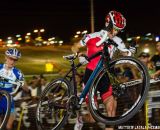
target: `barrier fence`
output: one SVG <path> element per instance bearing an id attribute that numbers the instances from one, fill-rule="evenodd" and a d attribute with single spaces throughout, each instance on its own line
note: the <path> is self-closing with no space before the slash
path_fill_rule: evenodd
<path id="1" fill-rule="evenodd" d="M 140 129 L 138 130 L 144 129 L 148 130 L 153 129 L 158 129 L 160 130 L 160 86 L 157 82 L 156 84 L 152 85 L 148 94 L 148 97 L 144 105 L 134 117 L 127 122 L 118 126 L 116 126 L 118 130 L 119 129 Z M 36 104 L 38 100 L 36 98 L 32 99 L 27 98 L 20 100 L 16 101 L 15 106 L 16 104 L 16 120 L 14 124 L 14 130 L 37 130 L 36 123 L 35 113 L 36 111 Z M 90 127 L 90 129 L 101 129 L 99 125 L 91 124 L 86 124 L 84 128 L 83 129 Z M 68 121 L 68 129 L 71 130 L 73 129 L 73 124 L 75 123 L 75 119 L 77 118 L 73 118 Z M 87 109 L 85 103 L 82 105 L 81 112 L 85 114 L 87 111 Z M 47 120 L 46 124 L 47 123 L 49 124 L 51 120 Z"/>

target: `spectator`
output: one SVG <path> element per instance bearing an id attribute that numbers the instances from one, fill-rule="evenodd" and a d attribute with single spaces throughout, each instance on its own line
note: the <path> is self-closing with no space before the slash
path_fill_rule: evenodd
<path id="1" fill-rule="evenodd" d="M 155 68 L 153 64 L 150 60 L 150 54 L 148 53 L 142 52 L 139 56 L 139 60 L 141 61 L 147 66 L 149 74 L 150 74 L 151 78 L 154 78 L 153 74 L 154 75 L 156 73 Z"/>
<path id="2" fill-rule="evenodd" d="M 28 83 L 29 87 L 31 91 L 31 95 L 32 97 L 36 97 L 37 95 L 37 88 L 38 80 L 38 76 L 33 76 L 32 78 Z"/>
<path id="3" fill-rule="evenodd" d="M 26 82 L 23 87 L 23 89 L 19 89 L 19 90 L 15 96 L 14 95 L 14 99 L 15 101 L 23 98 L 23 97 L 27 97 L 28 98 L 29 97 L 30 99 L 31 95 L 31 91 L 28 86 Z"/>
<path id="4" fill-rule="evenodd" d="M 45 77 L 44 78 L 43 74 L 42 74 L 38 76 L 33 76 L 31 80 L 30 82 L 29 80 L 29 83 L 31 91 L 31 95 L 36 97 L 41 95 L 41 94 L 45 87 L 47 83 L 47 81 Z"/>
<path id="5" fill-rule="evenodd" d="M 124 76 L 125 79 L 126 77 L 125 81 L 128 81 L 134 79 L 134 76 L 132 71 L 130 67 L 126 66 L 124 67 L 124 71 L 122 75 Z"/>
<path id="6" fill-rule="evenodd" d="M 159 76 L 160 76 L 160 43 L 159 41 L 156 45 L 157 54 L 152 57 L 151 60 L 153 63 L 155 67 L 156 71 L 155 73 L 151 75 L 151 78 L 155 78 Z"/>
<path id="7" fill-rule="evenodd" d="M 149 53 L 141 52 L 139 56 L 138 57 L 140 61 L 142 61 L 147 67 L 147 63 L 148 64 L 150 60 L 149 61 L 150 55 Z"/>
<path id="8" fill-rule="evenodd" d="M 39 85 L 37 92 L 37 96 L 41 96 L 40 95 L 45 88 L 47 83 L 47 81 L 45 77 L 44 78 L 43 74 L 40 74 L 39 79 L 39 83 L 40 87 Z"/>

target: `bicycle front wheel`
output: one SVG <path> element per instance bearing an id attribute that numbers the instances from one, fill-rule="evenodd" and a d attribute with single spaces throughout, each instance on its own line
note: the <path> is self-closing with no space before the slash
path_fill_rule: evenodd
<path id="1" fill-rule="evenodd" d="M 70 84 L 66 79 L 60 78 L 55 80 L 54 80 L 50 83 L 48 85 L 43 92 L 37 105 L 36 117 L 38 128 L 41 130 L 58 130 L 64 125 L 68 118 L 69 114 L 67 110 L 68 109 L 67 104 L 68 106 L 68 100 L 70 96 Z"/>
<path id="2" fill-rule="evenodd" d="M 1 120 L 0 125 L 0 130 L 3 130 L 6 126 L 7 122 L 9 118 L 11 106 L 11 97 L 9 93 L 3 90 L 0 90 L 0 122 Z"/>
<path id="3" fill-rule="evenodd" d="M 113 76 L 116 80 L 116 84 L 111 84 L 112 88 L 112 95 L 115 96 L 117 104 L 116 113 L 117 114 L 111 116 L 109 112 L 101 99 L 102 95 L 99 91 L 99 85 L 102 79 L 104 80 L 105 77 L 108 77 L 108 74 L 105 68 L 102 68 L 100 72 L 98 73 L 93 82 L 89 92 L 89 105 L 91 113 L 92 114 L 94 119 L 101 122 L 105 123 L 107 125 L 117 125 L 123 123 L 127 121 L 135 115 L 142 106 L 144 104 L 150 84 L 150 80 L 147 69 L 140 61 L 134 58 L 130 57 L 125 57 L 118 59 L 110 63 L 110 71 Z M 97 105 L 97 100 L 95 99 L 95 95 L 98 95 L 99 98 L 98 103 L 100 105 Z M 100 86 L 102 87 L 106 87 L 105 84 L 104 86 Z"/>

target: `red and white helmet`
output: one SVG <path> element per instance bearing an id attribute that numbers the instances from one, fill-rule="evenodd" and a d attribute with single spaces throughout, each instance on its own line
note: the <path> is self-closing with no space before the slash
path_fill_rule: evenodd
<path id="1" fill-rule="evenodd" d="M 121 30 L 125 28 L 126 24 L 126 20 L 123 15 L 119 12 L 115 11 L 110 11 L 108 15 L 107 15 L 105 19 L 106 23 L 105 22 L 106 28 L 108 26 L 110 22 L 112 23 L 114 28 L 117 29 Z"/>

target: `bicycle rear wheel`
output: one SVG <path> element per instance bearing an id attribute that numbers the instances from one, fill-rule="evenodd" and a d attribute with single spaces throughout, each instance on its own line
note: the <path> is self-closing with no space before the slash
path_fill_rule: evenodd
<path id="1" fill-rule="evenodd" d="M 99 105 L 96 105 L 95 95 L 99 95 L 99 97 L 102 97 L 101 96 L 98 90 L 99 83 L 100 83 L 102 78 L 104 78 L 107 74 L 106 70 L 103 68 L 95 78 L 90 89 L 89 94 L 89 103 L 90 111 L 93 116 L 94 119 L 101 122 L 105 123 L 107 125 L 117 125 L 123 123 L 127 121 L 135 115 L 142 106 L 143 105 L 147 95 L 150 84 L 150 79 L 146 68 L 141 62 L 134 58 L 130 57 L 124 57 L 111 62 L 110 65 L 111 72 L 116 78 L 119 84 L 113 85 L 112 83 L 112 87 L 113 91 L 112 93 L 117 99 L 117 106 L 116 115 L 113 117 L 109 117 L 105 107 L 101 98 L 99 98 Z"/>
<path id="2" fill-rule="evenodd" d="M 43 92 L 37 105 L 37 109 L 36 114 L 37 125 L 40 130 L 58 130 L 64 125 L 68 118 L 69 114 L 67 110 L 68 108 L 68 100 L 70 96 L 70 83 L 66 80 L 62 78 L 54 80 L 52 82 L 48 84 L 48 85 Z"/>
<path id="3" fill-rule="evenodd" d="M 11 97 L 9 93 L 3 90 L 0 90 L 0 130 L 3 130 L 6 126 L 7 122 L 9 118 L 11 106 Z"/>

